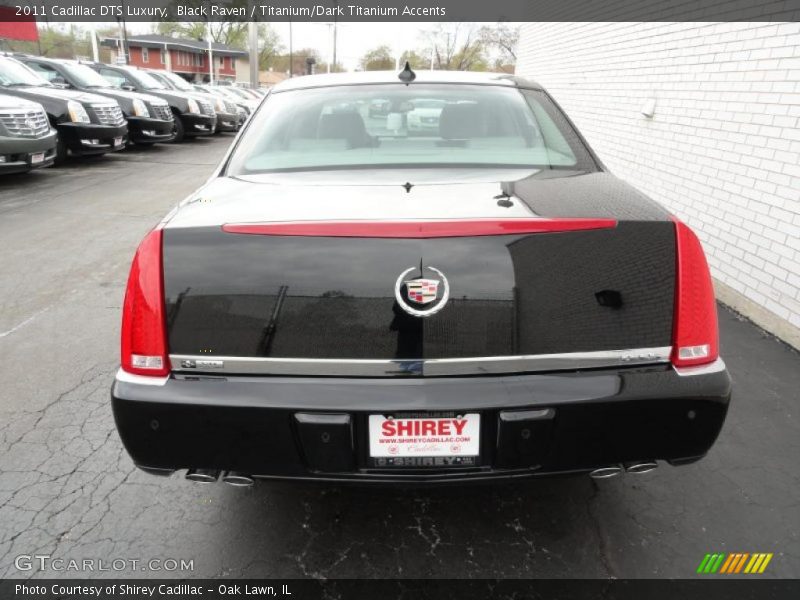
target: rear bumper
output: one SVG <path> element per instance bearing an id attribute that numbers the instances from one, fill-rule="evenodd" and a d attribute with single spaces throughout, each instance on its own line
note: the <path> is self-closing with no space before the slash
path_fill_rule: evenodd
<path id="1" fill-rule="evenodd" d="M 139 378 L 119 374 L 112 389 L 113 412 L 122 441 L 136 464 L 148 470 L 198 468 L 240 471 L 255 477 L 386 483 L 480 481 L 588 471 L 613 464 L 650 460 L 665 460 L 677 465 L 695 461 L 710 449 L 722 428 L 730 398 L 732 384 L 721 360 L 713 367 L 682 375 L 668 365 L 575 373 L 463 378 L 395 379 L 268 378 L 248 377 L 210 378 L 172 376 L 160 385 L 138 383 Z M 367 415 L 415 411 L 479 412 L 481 416 L 481 453 L 473 467 L 380 468 L 368 459 Z"/>
<path id="2" fill-rule="evenodd" d="M 120 126 L 109 126 L 85 123 L 59 123 L 57 127 L 60 136 L 62 136 L 67 146 L 72 153 L 79 156 L 96 155 L 125 149 L 128 132 L 127 123 Z M 120 139 L 120 143 L 114 143 Z"/>
<path id="3" fill-rule="evenodd" d="M 139 117 L 128 117 L 129 138 L 132 142 L 139 143 L 170 142 L 174 137 L 174 122 L 158 119 Z"/>

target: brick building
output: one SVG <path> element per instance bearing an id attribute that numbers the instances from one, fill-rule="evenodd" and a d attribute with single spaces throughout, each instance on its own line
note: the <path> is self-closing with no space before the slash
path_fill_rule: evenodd
<path id="1" fill-rule="evenodd" d="M 719 298 L 796 347 L 800 347 L 800 23 L 737 22 L 725 23 L 600 23 L 527 23 L 522 26 L 516 72 L 542 83 L 576 123 L 609 169 L 668 207 L 695 228 L 705 245 Z"/>
<path id="2" fill-rule="evenodd" d="M 209 55 L 207 42 L 197 40 L 183 39 L 155 34 L 128 36 L 129 64 L 144 68 L 169 70 L 178 74 L 190 81 L 201 82 L 209 80 Z M 223 80 L 236 81 L 238 62 L 247 60 L 247 52 L 216 43 L 212 43 L 214 81 Z M 112 49 L 112 61 L 122 54 L 120 39 L 116 37 L 106 37 L 101 39 L 101 44 Z"/>

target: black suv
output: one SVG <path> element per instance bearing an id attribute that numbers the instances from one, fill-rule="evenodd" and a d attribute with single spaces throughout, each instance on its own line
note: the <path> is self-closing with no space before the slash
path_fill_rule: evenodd
<path id="1" fill-rule="evenodd" d="M 111 83 L 91 68 L 74 60 L 63 60 L 29 56 L 17 56 L 16 58 L 42 77 L 58 87 L 89 92 L 111 98 L 118 102 L 128 123 L 129 140 L 140 145 L 150 145 L 157 142 L 167 142 L 172 140 L 174 136 L 173 115 L 168 103 L 164 100 L 151 95 L 128 91 L 113 87 Z"/>
<path id="2" fill-rule="evenodd" d="M 118 102 L 102 96 L 59 88 L 42 79 L 26 66 L 14 59 L 6 56 L 0 56 L 0 89 L 6 94 L 38 102 L 45 110 L 51 125 L 59 131 L 55 163 L 63 162 L 69 152 L 79 156 L 103 154 L 112 151 L 121 150 L 125 147 L 127 136 L 127 124 Z"/>
<path id="3" fill-rule="evenodd" d="M 147 71 L 149 74 L 157 79 L 163 84 L 170 89 L 190 94 L 200 99 L 213 103 L 217 116 L 217 123 L 215 133 L 224 132 L 237 132 L 239 127 L 238 114 L 235 106 L 226 104 L 224 100 L 205 91 L 198 91 L 194 85 L 189 83 L 178 75 L 168 71 L 157 71 L 152 69 Z"/>
<path id="4" fill-rule="evenodd" d="M 27 172 L 32 169 L 48 166 L 54 162 L 57 133 L 50 125 L 47 115 L 40 104 L 11 96 L 0 95 L 0 174 Z"/>
<path id="5" fill-rule="evenodd" d="M 109 65 L 101 63 L 85 63 L 105 78 L 113 85 L 125 90 L 141 92 L 158 97 L 168 102 L 174 116 L 174 142 L 180 142 L 187 136 L 193 136 L 214 135 L 216 127 L 216 114 L 213 104 L 186 93 L 167 89 L 164 85 L 144 71 L 135 67 L 119 65 Z"/>

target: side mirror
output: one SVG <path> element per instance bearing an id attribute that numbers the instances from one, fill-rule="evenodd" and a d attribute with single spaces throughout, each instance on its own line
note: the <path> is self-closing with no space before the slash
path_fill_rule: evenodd
<path id="1" fill-rule="evenodd" d="M 124 84 L 120 86 L 122 90 L 129 91 L 135 91 L 135 87 L 131 85 L 128 84 Z"/>
<path id="2" fill-rule="evenodd" d="M 57 87 L 62 88 L 66 88 L 70 87 L 66 80 L 63 77 L 59 76 L 58 76 L 51 78 L 50 83 Z"/>

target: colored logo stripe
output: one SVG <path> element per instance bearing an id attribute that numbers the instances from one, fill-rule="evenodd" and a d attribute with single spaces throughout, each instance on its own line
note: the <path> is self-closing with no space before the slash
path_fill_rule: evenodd
<path id="1" fill-rule="evenodd" d="M 752 554 L 748 553 L 708 553 L 704 557 L 697 569 L 697 574 L 737 574 L 741 573 L 750 574 L 763 574 L 767 566 L 773 557 L 773 553 L 756 553 Z"/>

